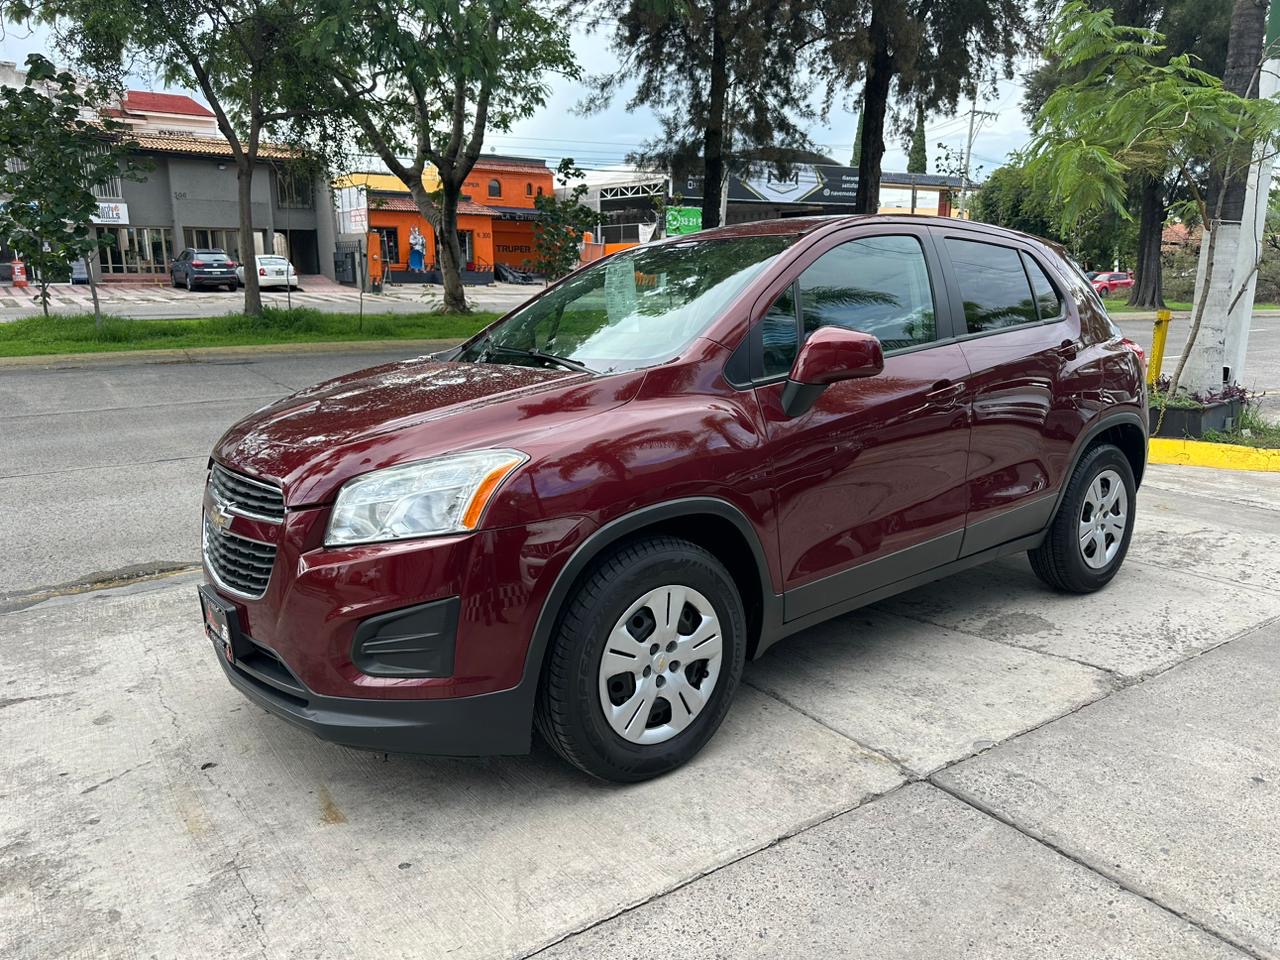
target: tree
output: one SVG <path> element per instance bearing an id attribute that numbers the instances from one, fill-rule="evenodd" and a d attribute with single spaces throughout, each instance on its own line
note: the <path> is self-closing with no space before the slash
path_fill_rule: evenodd
<path id="1" fill-rule="evenodd" d="M 740 152 L 754 148 L 805 147 L 810 144 L 799 122 L 809 115 L 810 86 L 798 61 L 809 30 L 805 0 L 683 0 L 677 3 L 655 3 L 650 0 L 600 0 L 591 28 L 612 25 L 611 45 L 621 61 L 609 73 L 589 80 L 598 91 L 582 104 L 587 112 L 603 109 L 622 86 L 635 81 L 636 87 L 626 106 L 629 111 L 648 106 L 659 115 L 662 133 L 629 158 L 639 165 L 679 170 L 699 166 L 702 174 L 702 221 L 705 228 L 719 225 L 723 190 L 730 171 L 738 168 Z"/>
<path id="2" fill-rule="evenodd" d="M 537 196 L 534 202 L 542 218 L 534 224 L 535 255 L 528 263 L 528 268 L 553 281 L 576 269 L 579 261 L 579 247 L 583 234 L 595 228 L 601 219 L 599 214 L 581 202 L 589 187 L 580 181 L 567 199 L 560 199 L 553 194 Z M 557 167 L 557 177 L 563 185 L 582 178 L 584 174 L 571 158 L 563 158 Z"/>
<path id="3" fill-rule="evenodd" d="M 907 167 L 907 173 L 928 173 L 928 167 L 925 134 L 925 112 L 923 102 L 918 102 L 917 107 L 915 121 L 911 129 Z"/>
<path id="4" fill-rule="evenodd" d="M 1014 61 L 1029 30 L 1023 0 L 990 0 L 984 3 L 967 0 L 818 0 L 812 41 L 817 64 L 826 65 L 822 72 L 828 77 L 828 102 L 834 92 L 862 80 L 863 87 L 856 212 L 877 212 L 888 106 L 895 87 L 899 102 L 923 104 L 924 110 L 954 113 L 961 99 L 974 99 L 984 86 L 994 85 L 998 76 L 1012 77 Z"/>
<path id="5" fill-rule="evenodd" d="M 34 17 L 55 27 L 60 47 L 81 69 L 118 87 L 127 66 L 141 62 L 156 70 L 166 82 L 194 87 L 201 92 L 215 116 L 219 131 L 229 144 L 237 172 L 240 258 L 250 264 L 256 252 L 252 207 L 252 185 L 264 133 L 275 126 L 303 118 L 312 112 L 307 93 L 315 77 L 307 72 L 308 61 L 301 54 L 315 20 L 310 7 L 295 0 L 114 0 L 110 4 L 94 0 L 7 0 L 10 19 Z M 261 314 L 262 305 L 256 269 L 245 269 L 244 312 L 250 315 Z"/>
<path id="6" fill-rule="evenodd" d="M 1062 230 L 1058 210 L 1049 196 L 1032 182 L 1026 168 L 1015 162 L 995 169 L 973 198 L 969 209 L 973 219 L 1017 230 L 1061 243 L 1081 265 L 1088 269 L 1110 269 L 1118 254 L 1121 260 L 1133 249 L 1135 238 L 1134 225 L 1107 210 L 1081 218 L 1069 231 Z"/>
<path id="7" fill-rule="evenodd" d="M 1165 37 L 1165 58 L 1187 53 L 1197 57 L 1196 65 L 1210 73 L 1220 76 L 1224 67 L 1231 0 L 1088 0 L 1088 5 L 1095 10 L 1112 8 L 1115 24 L 1145 27 L 1160 31 Z M 1130 291 L 1130 305 L 1156 308 L 1164 306 L 1162 274 L 1161 239 L 1169 204 L 1177 199 L 1178 175 L 1174 169 L 1160 174 L 1147 174 L 1131 178 L 1129 206 L 1139 210 L 1137 242 L 1134 260 L 1135 282 Z M 1053 89 L 1076 78 L 1066 75 L 1060 63 L 1048 58 L 1028 76 L 1023 108 L 1030 122 Z M 1057 0 L 1043 0 L 1042 5 L 1056 6 Z"/>
<path id="8" fill-rule="evenodd" d="M 1032 139 L 1025 156 L 1032 182 L 1059 207 L 1061 227 L 1070 230 L 1086 216 L 1109 210 L 1123 219 L 1132 219 L 1127 205 L 1128 177 L 1160 173 L 1172 166 L 1191 196 L 1196 213 L 1207 225 L 1221 220 L 1225 191 L 1220 191 L 1211 209 L 1196 173 L 1198 158 L 1214 157 L 1228 183 L 1234 172 L 1252 163 L 1257 151 L 1273 156 L 1280 137 L 1280 101 L 1244 98 L 1224 88 L 1222 81 L 1196 68 L 1187 54 L 1166 58 L 1161 35 L 1154 30 L 1116 25 L 1109 10 L 1094 11 L 1078 0 L 1067 5 L 1050 33 L 1048 52 L 1079 78 L 1053 91 L 1035 118 Z M 1207 269 L 1196 295 L 1188 337 L 1167 391 L 1170 398 L 1182 385 L 1181 379 L 1204 318 L 1207 295 L 1213 284 L 1215 231 L 1205 240 Z M 1211 393 L 1221 389 L 1220 377 L 1211 382 L 1192 381 L 1185 386 L 1192 392 Z M 1243 291 L 1229 291 L 1229 303 Z"/>
<path id="9" fill-rule="evenodd" d="M 858 121 L 851 155 L 850 166 L 856 168 L 860 166 L 861 149 L 864 125 L 864 112 L 859 101 L 859 108 Z"/>
<path id="10" fill-rule="evenodd" d="M 48 283 L 74 260 L 83 260 L 90 274 L 96 325 L 101 329 L 102 317 L 91 263 L 99 249 L 112 243 L 111 235 L 95 235 L 92 221 L 100 210 L 93 189 L 130 170 L 125 158 L 129 143 L 120 137 L 121 125 L 98 115 L 108 93 L 92 83 L 81 88 L 73 74 L 58 71 L 48 59 L 34 53 L 26 59 L 26 80 L 22 89 L 0 88 L 0 171 L 0 236 L 8 237 L 23 260 L 35 268 L 43 313 L 49 315 Z"/>
<path id="11" fill-rule="evenodd" d="M 310 55 L 327 69 L 327 80 L 316 93 L 334 106 L 342 120 L 407 188 L 419 212 L 435 231 L 444 287 L 443 310 L 460 313 L 468 309 L 461 277 L 463 256 L 457 228 L 458 207 L 464 184 L 481 153 L 488 130 L 506 131 L 544 104 L 550 91 L 542 78 L 549 72 L 571 77 L 578 75 L 563 24 L 532 3 L 515 0 L 409 0 L 392 6 L 378 0 L 317 0 L 323 11 L 319 39 Z M 439 185 L 429 190 L 423 178 L 432 167 Z"/>

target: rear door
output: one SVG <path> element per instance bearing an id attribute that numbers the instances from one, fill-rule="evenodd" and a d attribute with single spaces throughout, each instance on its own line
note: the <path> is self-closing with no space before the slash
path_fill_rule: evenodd
<path id="1" fill-rule="evenodd" d="M 818 242 L 768 291 L 757 308 L 763 318 L 753 330 L 757 352 L 757 396 L 764 419 L 778 514 L 779 547 L 785 586 L 784 616 L 790 621 L 957 558 L 967 502 L 965 486 L 969 431 L 964 393 L 967 366 L 956 342 L 940 267 L 927 229 L 897 225 L 851 230 Z M 828 386 L 811 409 L 793 419 L 782 412 L 781 393 L 800 342 L 815 330 L 830 324 L 877 335 L 886 355 L 881 375 Z"/>
<path id="2" fill-rule="evenodd" d="M 1032 246 L 998 235 L 937 228 L 936 238 L 955 300 L 963 306 L 964 329 L 958 341 L 971 372 L 969 376 L 973 422 L 967 475 L 968 511 L 962 555 L 972 554 L 1039 531 L 1049 520 L 1072 446 L 1094 404 L 1087 395 L 1100 387 L 1100 373 L 1078 359 L 1082 348 L 1079 316 Z"/>

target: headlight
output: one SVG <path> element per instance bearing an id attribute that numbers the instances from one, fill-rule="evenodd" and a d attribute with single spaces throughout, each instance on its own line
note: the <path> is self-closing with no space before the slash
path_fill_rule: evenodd
<path id="1" fill-rule="evenodd" d="M 329 546 L 391 540 L 474 530 L 490 498 L 505 479 L 529 458 L 524 453 L 510 449 L 471 451 L 375 471 L 346 482 L 338 495 L 324 540 Z"/>

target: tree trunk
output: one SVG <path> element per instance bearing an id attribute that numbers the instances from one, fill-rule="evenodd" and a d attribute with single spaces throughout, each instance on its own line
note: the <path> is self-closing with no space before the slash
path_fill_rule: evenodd
<path id="1" fill-rule="evenodd" d="M 1165 216 L 1163 180 L 1148 176 L 1143 178 L 1140 187 L 1141 192 L 1137 258 L 1134 285 L 1131 289 L 1129 304 L 1146 308 L 1161 309 L 1165 307 L 1162 292 L 1162 272 L 1161 249 L 1163 225 Z"/>
<path id="2" fill-rule="evenodd" d="M 444 291 L 443 311 L 453 313 L 466 313 L 469 309 L 461 276 L 463 265 L 463 255 L 457 229 L 457 210 L 460 191 L 460 186 L 442 182 L 442 199 L 439 211 L 439 223 L 436 233 L 437 250 L 440 258 Z M 420 188 L 414 194 L 422 194 L 417 206 L 421 211 L 424 203 L 430 203 L 424 190 Z"/>
<path id="3" fill-rule="evenodd" d="M 712 2 L 712 43 L 709 87 L 708 114 L 703 141 L 703 179 L 702 228 L 716 227 L 721 224 L 721 195 L 729 188 L 725 178 L 724 147 L 724 131 L 727 100 L 728 70 L 723 31 L 727 4 L 722 0 Z"/>
<path id="4" fill-rule="evenodd" d="M 1242 97 L 1257 97 L 1259 72 L 1265 40 L 1268 0 L 1235 0 L 1228 39 L 1227 62 L 1223 77 L 1223 88 Z M 1248 167 L 1243 165 L 1228 182 L 1224 182 L 1224 171 L 1216 169 L 1211 179 L 1207 205 L 1213 208 L 1217 207 L 1215 191 L 1224 190 L 1220 219 L 1235 222 L 1243 219 Z"/>
<path id="5" fill-rule="evenodd" d="M 889 49 L 889 39 L 878 5 L 874 5 L 869 30 L 872 52 L 867 64 L 862 103 L 861 135 L 858 171 L 858 184 L 854 208 L 856 213 L 873 214 L 878 213 L 882 161 L 885 150 L 884 137 L 884 125 L 893 73 L 893 64 Z"/>
<path id="6" fill-rule="evenodd" d="M 96 280 L 94 276 L 93 267 L 89 257 L 86 254 L 82 259 L 86 269 L 88 283 L 90 287 L 92 300 L 94 309 L 95 325 L 95 329 L 100 333 L 103 325 L 103 321 L 97 287 Z"/>
<path id="7" fill-rule="evenodd" d="M 245 285 L 244 292 L 244 313 L 248 316 L 260 316 L 263 311 L 257 270 L 252 213 L 252 182 L 254 162 L 254 157 L 244 156 L 237 162 L 240 258 L 244 266 Z"/>

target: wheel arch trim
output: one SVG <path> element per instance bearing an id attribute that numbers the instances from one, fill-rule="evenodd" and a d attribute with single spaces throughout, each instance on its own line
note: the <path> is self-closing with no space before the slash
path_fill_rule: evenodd
<path id="1" fill-rule="evenodd" d="M 774 592 L 767 557 L 755 527 L 742 511 L 730 502 L 717 497 L 688 497 L 656 503 L 631 511 L 605 523 L 585 538 L 558 572 L 539 613 L 527 651 L 521 684 L 532 692 L 536 688 L 557 618 L 573 585 L 592 562 L 610 547 L 636 532 L 666 522 L 683 518 L 709 515 L 732 523 L 749 547 L 760 582 L 760 590 L 765 608 L 762 612 L 765 630 L 775 614 L 772 606 L 781 602 Z"/>
<path id="2" fill-rule="evenodd" d="M 1135 426 L 1142 434 L 1144 439 L 1143 454 L 1144 464 L 1146 459 L 1146 443 L 1148 439 L 1148 425 L 1138 412 L 1131 410 L 1125 410 L 1103 415 L 1090 423 L 1081 433 L 1072 452 L 1069 469 L 1065 471 L 1049 522 L 1052 523 L 1066 495 L 1069 482 L 1085 453 L 1101 434 L 1111 429 L 1121 426 Z M 1135 487 L 1140 483 L 1142 472 L 1139 470 L 1135 471 Z"/>

